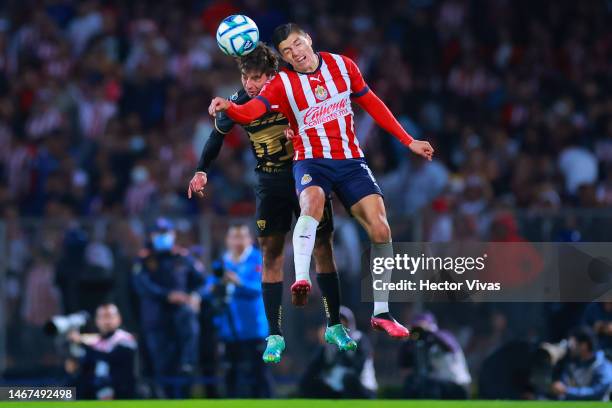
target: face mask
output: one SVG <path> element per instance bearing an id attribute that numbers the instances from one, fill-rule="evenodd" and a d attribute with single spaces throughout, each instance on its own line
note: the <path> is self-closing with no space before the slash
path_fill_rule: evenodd
<path id="1" fill-rule="evenodd" d="M 130 146 L 131 150 L 138 152 L 142 150 L 146 147 L 146 143 L 143 137 L 136 135 L 137 136 L 133 136 L 130 140 Z"/>
<path id="2" fill-rule="evenodd" d="M 132 170 L 131 175 L 132 180 L 135 184 L 139 184 L 144 182 L 148 180 L 148 172 L 146 168 L 142 166 L 137 166 Z"/>
<path id="3" fill-rule="evenodd" d="M 175 235 L 169 231 L 165 233 L 160 233 L 152 235 L 152 244 L 153 248 L 157 251 L 168 251 L 172 249 L 174 245 L 175 239 Z"/>

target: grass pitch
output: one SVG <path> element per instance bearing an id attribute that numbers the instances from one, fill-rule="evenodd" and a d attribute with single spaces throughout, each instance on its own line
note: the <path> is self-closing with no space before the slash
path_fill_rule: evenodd
<path id="1" fill-rule="evenodd" d="M 609 403 L 595 402 L 577 402 L 573 401 L 565 402 L 541 401 L 530 402 L 525 401 L 435 401 L 399 400 L 373 400 L 369 401 L 357 400 L 303 400 L 297 399 L 279 400 L 199 400 L 158 400 L 114 401 L 36 402 L 0 402 L 0 407 L 15 408 L 29 407 L 38 408 L 126 408 L 242 408 L 332 408 L 466 408 L 511 408 L 515 407 L 536 408 L 579 408 L 602 407 L 610 406 Z"/>

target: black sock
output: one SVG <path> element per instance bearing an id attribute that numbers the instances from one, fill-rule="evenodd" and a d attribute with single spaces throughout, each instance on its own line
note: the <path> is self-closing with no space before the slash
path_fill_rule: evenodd
<path id="1" fill-rule="evenodd" d="M 382 312 L 384 313 L 380 313 L 374 316 L 375 318 L 379 318 L 389 320 L 393 320 L 393 319 L 389 312 Z"/>
<path id="2" fill-rule="evenodd" d="M 272 283 L 262 282 L 262 292 L 266 316 L 268 323 L 270 335 L 282 335 L 282 298 L 283 282 L 276 282 Z"/>
<path id="3" fill-rule="evenodd" d="M 335 271 L 334 273 L 317 273 L 317 282 L 322 293 L 322 297 L 328 326 L 332 326 L 340 323 L 339 311 L 340 305 L 340 292 L 338 275 Z"/>

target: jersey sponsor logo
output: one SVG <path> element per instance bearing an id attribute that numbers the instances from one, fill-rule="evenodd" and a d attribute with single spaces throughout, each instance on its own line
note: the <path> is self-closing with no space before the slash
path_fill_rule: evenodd
<path id="1" fill-rule="evenodd" d="M 312 181 L 312 177 L 308 174 L 304 174 L 301 179 L 301 185 L 305 185 L 311 182 Z"/>
<path id="2" fill-rule="evenodd" d="M 317 76 L 313 76 L 309 77 L 309 80 L 313 81 L 322 82 L 321 78 L 320 78 Z"/>
<path id="3" fill-rule="evenodd" d="M 314 93 L 317 99 L 321 101 L 326 99 L 328 96 L 328 92 L 323 86 L 319 85 L 317 85 L 317 86 Z"/>
<path id="4" fill-rule="evenodd" d="M 345 98 L 339 99 L 335 98 L 333 99 L 329 99 L 314 106 L 309 107 L 304 114 L 303 119 L 304 125 L 308 128 L 314 127 L 337 119 L 345 116 L 351 114 L 349 99 Z"/>
<path id="5" fill-rule="evenodd" d="M 262 219 L 258 220 L 257 219 L 256 223 L 258 227 L 260 230 L 264 230 L 266 227 L 266 220 Z"/>

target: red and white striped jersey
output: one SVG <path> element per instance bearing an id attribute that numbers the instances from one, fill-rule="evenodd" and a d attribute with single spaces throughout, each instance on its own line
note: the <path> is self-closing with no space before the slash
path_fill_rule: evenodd
<path id="1" fill-rule="evenodd" d="M 355 134 L 351 97 L 363 96 L 369 90 L 356 64 L 350 59 L 344 56 L 323 52 L 319 52 L 319 67 L 313 73 L 300 73 L 288 68 L 282 69 L 262 90 L 257 98 L 264 102 L 269 110 L 281 112 L 288 118 L 292 129 L 297 136 L 293 141 L 295 153 L 294 160 L 317 158 L 341 159 L 360 158 L 364 156 Z"/>

